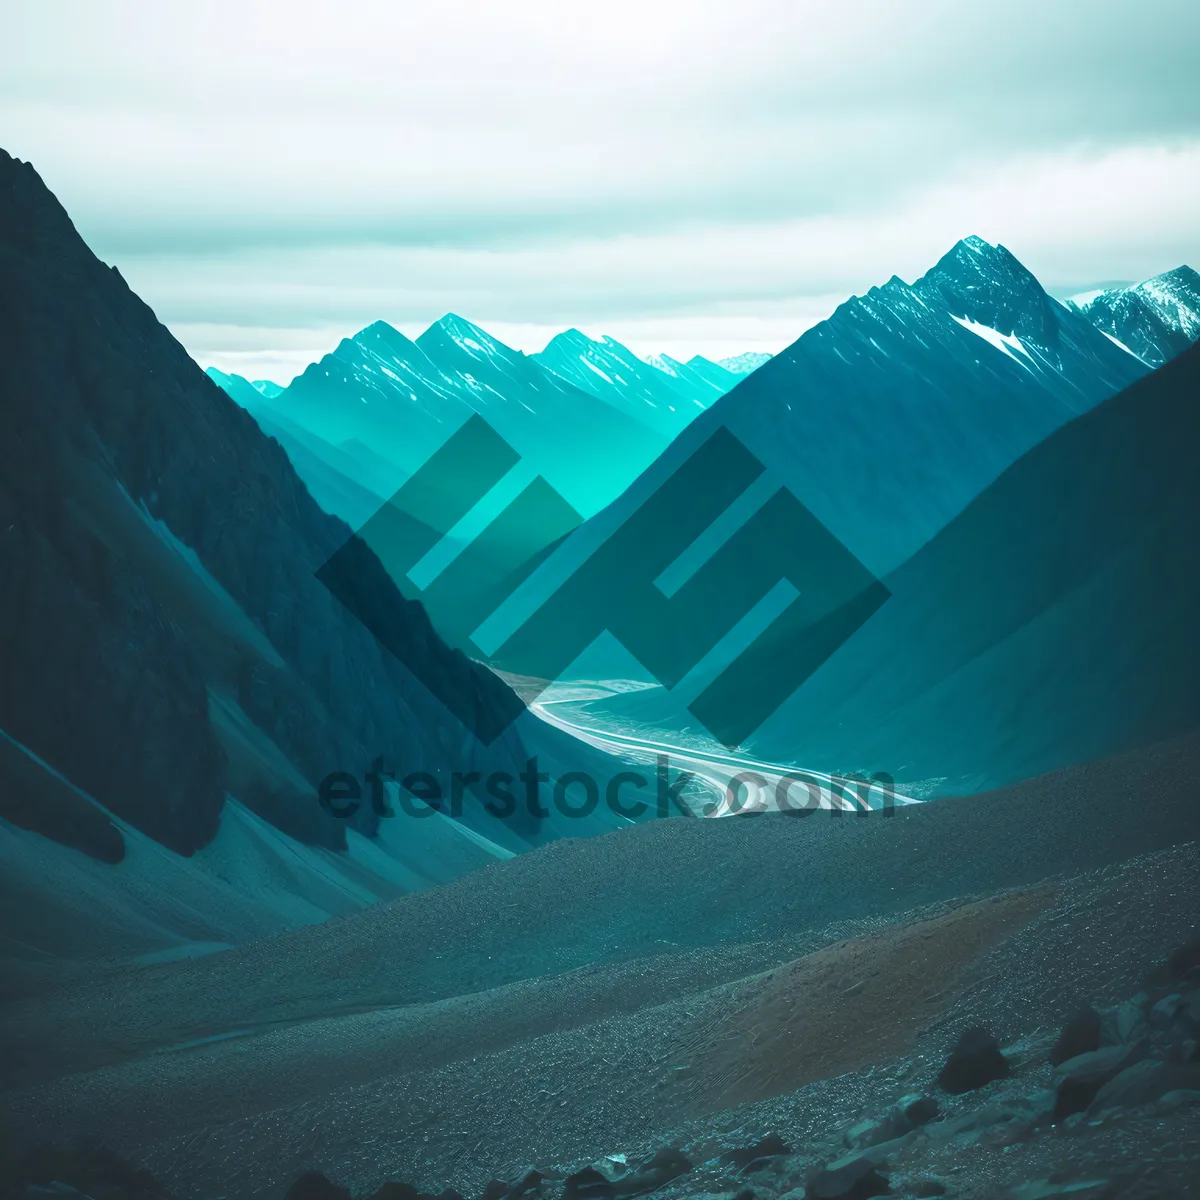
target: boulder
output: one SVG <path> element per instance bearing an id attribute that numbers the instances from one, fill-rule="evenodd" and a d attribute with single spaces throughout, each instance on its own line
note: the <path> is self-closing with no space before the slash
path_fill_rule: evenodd
<path id="1" fill-rule="evenodd" d="M 1161 998 L 1152 1007 L 1149 1014 L 1150 1024 L 1157 1029 L 1166 1029 L 1171 1026 L 1183 1002 L 1183 997 L 1181 993 L 1175 992 Z"/>
<path id="2" fill-rule="evenodd" d="M 937 1119 L 940 1114 L 940 1104 L 934 1097 L 920 1097 L 902 1106 L 903 1115 L 915 1126 L 921 1126 Z"/>
<path id="3" fill-rule="evenodd" d="M 1055 1075 L 1058 1082 L 1052 1120 L 1059 1122 L 1074 1114 L 1086 1111 L 1101 1088 L 1120 1073 L 1145 1057 L 1148 1047 L 1147 1043 L 1143 1041 L 1130 1045 L 1109 1046 L 1077 1056 L 1061 1064 L 1056 1070 Z"/>
<path id="4" fill-rule="evenodd" d="M 602 1157 L 589 1165 L 612 1182 L 629 1174 L 630 1167 L 625 1154 L 613 1154 Z"/>
<path id="5" fill-rule="evenodd" d="M 1070 1079 L 1100 1080 L 1101 1084 L 1145 1056 L 1149 1044 L 1143 1041 L 1132 1045 L 1118 1045 L 1106 1047 L 1077 1056 L 1059 1065 L 1053 1075 L 1057 1080 Z"/>
<path id="6" fill-rule="evenodd" d="M 1116 1075 L 1100 1088 L 1088 1108 L 1089 1117 L 1114 1108 L 1134 1108 L 1153 1103 L 1171 1091 L 1200 1089 L 1200 1064 L 1169 1064 L 1147 1059 L 1137 1063 Z"/>
<path id="7" fill-rule="evenodd" d="M 1164 1113 L 1174 1111 L 1180 1108 L 1193 1106 L 1200 1103 L 1200 1090 L 1193 1089 L 1178 1089 L 1165 1093 L 1155 1105 L 1155 1112 Z"/>
<path id="8" fill-rule="evenodd" d="M 1049 1061 L 1054 1066 L 1085 1053 L 1099 1049 L 1101 1042 L 1101 1015 L 1093 1008 L 1089 1006 L 1079 1010 L 1065 1023 L 1055 1044 L 1049 1053 Z"/>
<path id="9" fill-rule="evenodd" d="M 521 1178 L 506 1194 L 506 1200 L 524 1200 L 540 1193 L 544 1175 L 536 1169 L 529 1169 Z"/>
<path id="10" fill-rule="evenodd" d="M 994 1080 L 1006 1077 L 1010 1072 L 1010 1067 L 994 1037 L 986 1029 L 975 1027 L 963 1033 L 938 1076 L 938 1085 L 950 1094 L 960 1094 L 977 1089 Z"/>
<path id="11" fill-rule="evenodd" d="M 1146 1033 L 1146 1021 L 1141 1003 L 1135 998 L 1105 1010 L 1101 1014 L 1102 1032 L 1101 1045 L 1112 1046 L 1138 1040 Z"/>

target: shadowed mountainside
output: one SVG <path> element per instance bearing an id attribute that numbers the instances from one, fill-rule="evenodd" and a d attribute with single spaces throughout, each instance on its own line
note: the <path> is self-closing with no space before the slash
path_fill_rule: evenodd
<path id="1" fill-rule="evenodd" d="M 1200 721 L 1200 625 L 1200 477 L 1194 468 L 1200 448 L 1200 347 L 1192 347 L 1148 377 L 1062 428 L 1017 461 L 929 544 L 885 581 L 893 596 L 859 632 L 826 662 L 753 739 L 760 754 L 786 750 L 811 766 L 817 746 L 827 763 L 890 772 L 903 784 L 940 779 L 939 791 L 992 786 L 1167 737 Z"/>
<path id="2" fill-rule="evenodd" d="M 0 727 L 7 736 L 3 816 L 113 862 L 123 853 L 120 835 L 101 810 L 50 780 L 55 771 L 112 813 L 184 855 L 212 840 L 229 792 L 290 835 L 326 846 L 344 846 L 346 828 L 316 805 L 313 784 L 334 769 L 360 770 L 381 753 L 396 763 L 452 763 L 466 771 L 485 756 L 468 732 L 320 584 L 313 573 L 350 536 L 347 527 L 318 508 L 277 443 L 199 369 L 118 274 L 95 259 L 31 166 L 0 154 L 0 654 Z M 519 702 L 500 681 L 439 641 L 419 604 L 404 601 L 370 552 L 358 545 L 354 573 L 361 600 L 385 612 L 388 638 L 440 680 L 463 710 L 519 710 Z M 512 730 L 490 750 L 489 761 L 519 769 L 525 750 Z"/>

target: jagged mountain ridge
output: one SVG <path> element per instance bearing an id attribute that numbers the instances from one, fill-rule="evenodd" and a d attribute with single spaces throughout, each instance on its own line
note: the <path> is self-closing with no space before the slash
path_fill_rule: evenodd
<path id="1" fill-rule="evenodd" d="M 738 355 L 717 360 L 717 365 L 738 376 L 748 375 L 770 360 L 773 356 L 763 352 L 748 351 Z"/>
<path id="2" fill-rule="evenodd" d="M 578 387 L 619 406 L 623 411 L 669 438 L 674 436 L 722 392 L 694 374 L 676 374 L 653 362 L 645 362 L 612 338 L 595 341 L 574 328 L 554 337 L 541 352 L 532 357 L 544 368 Z"/>
<path id="3" fill-rule="evenodd" d="M 533 358 L 510 348 L 466 320 L 449 313 L 414 341 L 380 320 L 347 339 L 270 400 L 235 383 L 237 398 L 254 412 L 284 417 L 337 448 L 356 441 L 395 467 L 399 481 L 414 472 L 474 411 L 481 415 L 575 507 L 586 515 L 608 502 L 662 450 L 668 437 L 611 403 L 542 368 Z"/>
<path id="4" fill-rule="evenodd" d="M 1108 289 L 1078 307 L 1085 317 L 1151 366 L 1159 366 L 1180 353 L 1200 337 L 1200 273 L 1185 265 L 1125 288 Z"/>
<path id="5" fill-rule="evenodd" d="M 609 336 L 596 341 L 573 329 L 556 336 L 537 354 L 528 355 L 510 348 L 473 323 L 449 313 L 413 342 L 382 320 L 344 340 L 332 354 L 311 365 L 286 388 L 209 368 L 207 373 L 286 446 L 300 474 L 324 507 L 359 527 L 365 510 L 357 497 L 360 486 L 387 496 L 473 411 L 483 415 L 586 516 L 609 501 L 696 416 L 737 383 L 741 376 L 697 355 L 684 364 L 664 355 L 645 361 Z M 369 443 L 389 469 L 347 473 L 346 442 Z"/>

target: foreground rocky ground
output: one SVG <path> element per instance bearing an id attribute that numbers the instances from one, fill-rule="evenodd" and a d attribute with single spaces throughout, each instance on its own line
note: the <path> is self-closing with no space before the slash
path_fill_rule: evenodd
<path id="1" fill-rule="evenodd" d="M 801 1136 L 781 1110 L 786 1135 L 772 1129 L 750 1138 L 751 1125 L 712 1124 L 706 1136 L 691 1128 L 643 1158 L 617 1151 L 585 1165 L 545 1162 L 506 1180 L 493 1178 L 483 1187 L 480 1200 L 617 1200 L 640 1195 L 742 1200 L 861 1200 L 882 1195 L 1040 1200 L 1052 1197 L 1183 1197 L 1200 1194 L 1200 938 L 1179 947 L 1147 973 L 1142 990 L 1115 1005 L 1077 1009 L 1057 1033 L 1031 1036 L 1002 1048 L 988 1029 L 975 1025 L 962 1033 L 932 1080 L 927 1063 L 910 1056 L 863 1071 L 849 1084 L 873 1101 L 850 1122 L 832 1120 L 823 1128 L 810 1107 L 805 1114 L 812 1127 Z M 100 1149 L 41 1150 L 9 1160 L 0 1195 L 8 1197 L 89 1197 L 93 1200 L 161 1200 L 168 1192 L 153 1176 Z M 285 1200 L 351 1200 L 351 1191 L 313 1170 L 293 1181 Z M 390 1180 L 372 1192 L 369 1200 L 463 1200 L 459 1191 Z"/>
<path id="2" fill-rule="evenodd" d="M 429 1108 L 426 1121 L 402 1127 L 390 1154 L 402 1170 L 381 1181 L 378 1151 L 364 1138 L 358 1155 L 331 1162 L 316 1123 L 309 1126 L 311 1166 L 290 1184 L 252 1176 L 247 1194 L 302 1200 L 413 1200 L 441 1196 L 445 1200 L 614 1200 L 651 1193 L 663 1200 L 701 1196 L 722 1200 L 856 1200 L 875 1195 L 987 1198 L 1200 1196 L 1200 940 L 1195 939 L 1200 852 L 1190 844 L 1080 877 L 945 905 L 826 945 L 800 958 L 688 999 L 686 1032 L 661 1063 L 653 1050 L 636 1077 L 627 1075 L 641 1040 L 628 1017 L 601 1023 L 588 1034 L 612 1039 L 596 1058 L 576 1057 L 557 1095 L 527 1089 L 546 1072 L 546 1038 L 523 1045 L 527 1078 L 508 1077 L 516 1108 L 465 1131 L 477 1149 L 466 1155 L 458 1125 L 439 1112 L 434 1076 L 417 1080 Z M 223 1197 L 213 1165 L 228 1177 L 234 1162 L 211 1163 L 214 1150 L 232 1148 L 228 1131 L 148 1144 L 143 1158 L 166 1183 L 104 1151 L 77 1149 L 10 1156 L 4 1198 L 83 1194 L 93 1200 L 154 1200 L 165 1195 Z M 576 1148 L 606 1151 L 575 1157 L 561 1126 L 547 1153 L 518 1160 L 506 1147 L 531 1145 L 520 1124 L 520 1104 L 535 1129 L 548 1107 L 564 1114 Z M 365 1130 L 371 1122 L 362 1088 L 338 1108 Z M 257 1121 L 231 1143 L 253 1173 Z M 86 1078 L 71 1078 L 55 1092 L 101 1104 Z M 490 1090 L 488 1064 L 469 1060 L 466 1075 L 482 1094 Z M 1193 934 L 1163 949 L 1162 929 Z M 265 1115 L 268 1122 L 291 1122 L 286 1109 Z M 669 1004 L 653 1010 L 659 1021 L 674 1017 Z M 156 1096 L 142 1092 L 147 1121 Z M 618 1067 L 599 1076 L 602 1061 Z"/>
<path id="3" fill-rule="evenodd" d="M 1197 981 L 1170 956 L 1200 933 L 1200 826 L 1195 738 L 1124 761 L 1089 766 L 997 793 L 915 807 L 891 817 L 659 822 L 607 837 L 566 841 L 372 910 L 198 960 L 114 971 L 17 999 L 0 1009 L 0 1118 L 18 1162 L 33 1144 L 100 1145 L 147 1170 L 177 1200 L 279 1200 L 310 1171 L 357 1197 L 372 1197 L 388 1180 L 433 1197 L 446 1192 L 502 1200 L 535 1168 L 547 1200 L 653 1189 L 654 1196 L 824 1194 L 847 1174 L 817 1178 L 831 1163 L 863 1174 L 851 1196 L 886 1182 L 896 1195 L 942 1185 L 954 1196 L 997 1196 L 1051 1175 L 1133 1196 L 1186 1195 L 1200 1133 L 1190 1099 Z M 1137 1068 L 1140 1093 L 1109 1112 L 1055 1112 L 1059 1087 L 1049 1055 L 1065 1024 L 1088 1005 L 1101 1014 L 1097 1076 Z M 938 1076 L 960 1039 L 974 1028 L 997 1040 L 1007 1073 L 960 1094 L 941 1087 Z M 16 1194 L 58 1181 L 98 1200 L 144 1196 L 77 1157 L 11 1175 Z M 770 1134 L 786 1146 L 752 1169 L 722 1156 L 758 1146 Z M 586 1176 L 564 1196 L 569 1178 L 596 1163 L 604 1181 Z M 865 1122 L 885 1122 L 888 1136 L 847 1132 Z M 938 1109 L 911 1110 L 911 1097 L 937 1100 Z M 1080 1095 L 1096 1080 L 1070 1078 Z"/>

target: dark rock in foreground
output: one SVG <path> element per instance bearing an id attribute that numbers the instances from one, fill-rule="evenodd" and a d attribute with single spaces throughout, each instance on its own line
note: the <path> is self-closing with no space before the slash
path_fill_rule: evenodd
<path id="1" fill-rule="evenodd" d="M 1052 1065 L 1056 1066 L 1079 1055 L 1099 1049 L 1101 1036 L 1101 1016 L 1093 1007 L 1088 1006 L 1080 1010 L 1071 1017 L 1064 1026 L 1058 1040 L 1050 1051 L 1049 1060 Z"/>
<path id="2" fill-rule="evenodd" d="M 983 1028 L 975 1028 L 967 1031 L 962 1035 L 938 1077 L 938 1085 L 951 1094 L 960 1094 L 977 1089 L 994 1080 L 1006 1077 L 1010 1072 L 1010 1068 L 994 1037 Z"/>

